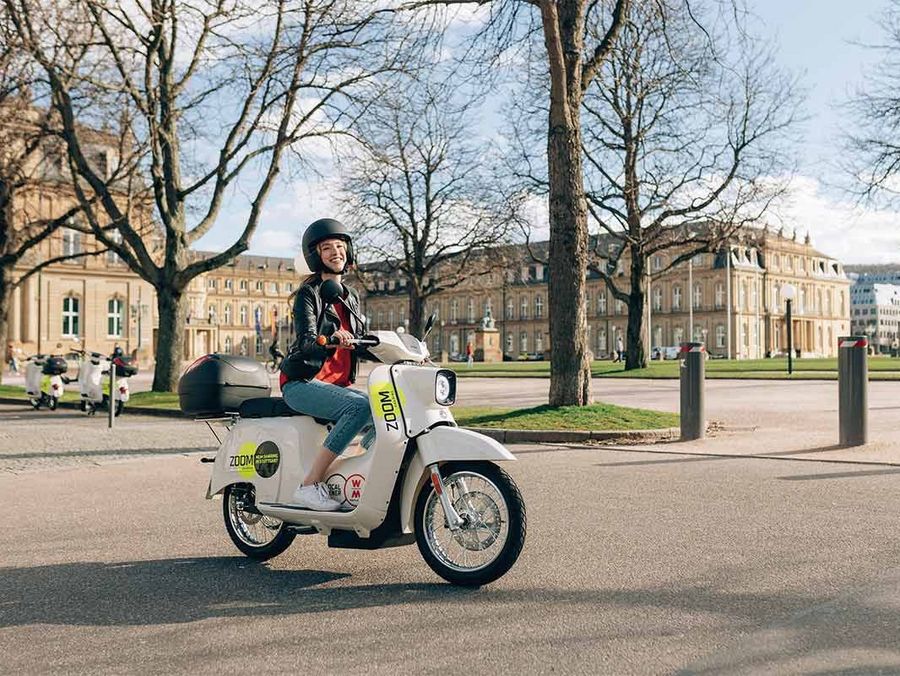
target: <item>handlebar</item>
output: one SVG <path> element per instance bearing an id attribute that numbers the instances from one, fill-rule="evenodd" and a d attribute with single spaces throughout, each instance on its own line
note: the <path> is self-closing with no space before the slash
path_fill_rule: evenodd
<path id="1" fill-rule="evenodd" d="M 350 339 L 349 344 L 352 346 L 376 346 L 380 344 L 380 340 L 376 337 L 371 336 L 367 337 Z M 335 346 L 340 344 L 340 343 L 335 336 L 330 336 L 318 335 L 316 342 L 321 346 Z"/>

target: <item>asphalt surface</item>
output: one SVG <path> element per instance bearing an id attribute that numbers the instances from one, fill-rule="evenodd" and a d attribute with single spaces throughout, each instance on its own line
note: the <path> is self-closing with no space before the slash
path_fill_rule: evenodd
<path id="1" fill-rule="evenodd" d="M 516 447 L 519 461 L 505 465 L 523 491 L 528 511 L 528 540 L 518 564 L 500 581 L 476 591 L 452 588 L 430 572 L 414 546 L 373 552 L 329 550 L 320 536 L 300 536 L 286 553 L 267 564 L 255 564 L 237 554 L 223 530 L 220 503 L 204 500 L 208 469 L 193 456 L 162 455 L 100 465 L 41 469 L 0 477 L 0 494 L 8 497 L 5 526 L 0 532 L 0 652 L 5 673 L 229 673 L 233 672 L 298 673 L 865 673 L 900 672 L 900 576 L 897 571 L 898 469 L 783 460 L 703 457 L 590 449 Z"/>

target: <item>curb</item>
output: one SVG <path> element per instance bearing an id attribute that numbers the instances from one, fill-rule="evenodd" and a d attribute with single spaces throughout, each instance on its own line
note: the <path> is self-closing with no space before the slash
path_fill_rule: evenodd
<path id="1" fill-rule="evenodd" d="M 519 443 L 571 443 L 595 441 L 610 442 L 630 441 L 635 442 L 650 442 L 665 441 L 680 438 L 680 428 L 668 428 L 649 430 L 585 430 L 581 431 L 571 430 L 519 430 L 499 428 L 482 428 L 472 427 L 467 429 L 492 438 L 502 443 L 512 444 Z M 146 407 L 130 407 L 126 406 L 123 413 L 127 414 L 191 420 L 179 411 Z M 27 404 L 23 399 L 0 397 L 0 404 Z M 57 408 L 79 410 L 78 404 L 74 402 L 60 402 Z"/>
<path id="2" fill-rule="evenodd" d="M 571 443 L 597 441 L 602 442 L 619 442 L 623 441 L 642 442 L 651 442 L 666 441 L 680 438 L 680 428 L 667 428 L 647 430 L 520 430 L 497 428 L 465 428 L 487 436 L 503 443 L 511 444 L 520 443 Z"/>

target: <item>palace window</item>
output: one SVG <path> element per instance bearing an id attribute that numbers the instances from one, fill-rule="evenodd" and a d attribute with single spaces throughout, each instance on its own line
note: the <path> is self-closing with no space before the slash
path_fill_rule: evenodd
<path id="1" fill-rule="evenodd" d="M 653 297 L 652 304 L 653 310 L 658 311 L 662 311 L 662 301 L 663 293 L 662 289 L 658 286 L 653 289 Z"/>
<path id="2" fill-rule="evenodd" d="M 108 301 L 107 332 L 107 337 L 121 337 L 123 333 L 122 319 L 123 311 L 123 300 L 114 297 Z"/>
<path id="3" fill-rule="evenodd" d="M 520 299 L 520 319 L 528 319 L 528 301 L 527 297 L 523 295 Z"/>
<path id="4" fill-rule="evenodd" d="M 695 284 L 693 292 L 693 308 L 697 309 L 701 308 L 702 304 L 702 287 L 700 283 Z"/>
<path id="5" fill-rule="evenodd" d="M 70 228 L 65 228 L 63 231 L 63 256 L 72 256 L 81 253 L 81 233 Z"/>
<path id="6" fill-rule="evenodd" d="M 726 330 L 724 325 L 720 324 L 716 326 L 715 333 L 716 348 L 725 348 Z"/>
<path id="7" fill-rule="evenodd" d="M 672 311 L 681 311 L 681 306 L 682 292 L 681 287 L 676 285 L 677 286 L 673 286 L 673 294 Z"/>
<path id="8" fill-rule="evenodd" d="M 232 321 L 232 308 L 231 304 L 225 304 L 224 309 L 224 321 L 225 325 L 231 325 Z"/>
<path id="9" fill-rule="evenodd" d="M 454 323 L 458 322 L 459 303 L 458 299 L 454 298 L 451 302 L 450 321 Z"/>
<path id="10" fill-rule="evenodd" d="M 239 290 L 244 291 L 246 291 L 248 287 L 248 284 L 247 280 L 243 279 L 239 281 Z"/>
<path id="11" fill-rule="evenodd" d="M 227 354 L 231 354 L 233 345 L 231 336 L 226 336 L 224 340 L 224 352 Z"/>
<path id="12" fill-rule="evenodd" d="M 507 354 L 511 354 L 513 350 L 514 337 L 512 332 L 507 332 L 506 337 L 506 350 Z"/>
<path id="13" fill-rule="evenodd" d="M 207 280 L 207 288 L 210 289 L 216 289 L 217 285 L 217 281 L 214 277 L 209 277 Z"/>
<path id="14" fill-rule="evenodd" d="M 107 263 L 110 265 L 114 265 L 122 263 L 122 259 L 114 250 L 110 249 L 107 252 Z M 108 233 L 108 238 L 117 244 L 121 245 L 123 240 L 122 234 L 119 230 L 115 230 Z"/>
<path id="15" fill-rule="evenodd" d="M 534 314 L 535 318 L 539 319 L 543 317 L 543 299 L 541 295 L 536 295 L 534 302 Z M 589 304 L 589 297 L 587 301 Z"/>
<path id="16" fill-rule="evenodd" d="M 724 307 L 725 293 L 725 289 L 723 283 L 717 283 L 715 287 L 715 307 L 718 309 Z"/>
<path id="17" fill-rule="evenodd" d="M 79 317 L 80 303 L 79 298 L 72 296 L 63 297 L 62 325 L 62 335 L 65 337 L 77 337 L 79 334 Z"/>
<path id="18" fill-rule="evenodd" d="M 469 298 L 467 302 L 467 320 L 470 324 L 475 321 L 475 304 L 473 299 Z"/>
<path id="19" fill-rule="evenodd" d="M 246 305 L 241 305 L 239 313 L 240 321 L 240 325 L 246 326 L 248 323 L 248 309 Z"/>
<path id="20" fill-rule="evenodd" d="M 513 319 L 514 315 L 514 300 L 508 297 L 506 305 L 506 310 L 505 319 Z M 511 343 L 510 345 L 510 351 L 512 348 Z"/>
<path id="21" fill-rule="evenodd" d="M 257 280 L 255 286 L 256 291 L 262 292 L 263 290 L 263 281 L 261 280 Z"/>
<path id="22" fill-rule="evenodd" d="M 528 352 L 528 335 L 526 331 L 522 331 L 520 334 L 520 352 Z"/>
<path id="23" fill-rule="evenodd" d="M 535 344 L 535 352 L 543 352 L 543 334 L 541 330 L 536 330 L 535 333 L 534 346 Z"/>
<path id="24" fill-rule="evenodd" d="M 598 293 L 597 300 L 597 313 L 602 316 L 607 314 L 607 295 L 605 289 L 601 289 Z"/>
<path id="25" fill-rule="evenodd" d="M 226 278 L 224 284 L 224 288 L 227 290 L 233 290 L 233 279 L 229 278 Z"/>

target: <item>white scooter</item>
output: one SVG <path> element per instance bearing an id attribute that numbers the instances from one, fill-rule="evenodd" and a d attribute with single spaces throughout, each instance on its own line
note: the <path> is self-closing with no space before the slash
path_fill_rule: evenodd
<path id="1" fill-rule="evenodd" d="M 207 355 L 190 366 L 178 384 L 182 410 L 190 414 L 205 413 L 206 420 L 228 414 L 228 433 L 214 459 L 203 459 L 214 464 L 206 498 L 222 494 L 225 528 L 237 548 L 248 556 L 262 561 L 282 553 L 298 534 L 325 534 L 330 547 L 367 550 L 416 543 L 425 561 L 441 577 L 456 585 L 477 586 L 497 580 L 513 566 L 525 542 L 526 522 L 524 502 L 514 482 L 495 462 L 516 460 L 512 454 L 494 439 L 457 427 L 449 408 L 455 402 L 456 374 L 431 365 L 426 345 L 411 335 L 380 330 L 353 342 L 366 358 L 381 362 L 368 377 L 368 392 L 376 429 L 376 440 L 360 455 L 339 458 L 330 466 L 326 482 L 332 497 L 343 503 L 344 512 L 318 512 L 291 505 L 292 494 L 305 475 L 331 424 L 293 411 L 279 398 L 258 397 L 269 385 L 264 366 L 253 360 L 225 355 Z M 320 290 L 323 300 L 339 302 L 336 294 L 324 282 Z M 202 401 L 212 393 L 217 402 Z M 430 317 L 425 334 L 434 325 Z"/>
<path id="2" fill-rule="evenodd" d="M 115 416 L 120 415 L 130 397 L 128 378 L 136 372 L 136 368 L 123 362 L 120 357 L 109 358 L 99 353 L 83 351 L 79 374 L 79 386 L 81 398 L 81 410 L 91 415 L 95 414 L 98 407 L 108 408 L 109 396 L 104 390 L 109 381 L 109 370 L 113 365 L 116 369 Z"/>
<path id="3" fill-rule="evenodd" d="M 66 361 L 61 357 L 39 354 L 28 357 L 25 364 L 25 376 L 26 394 L 32 407 L 37 411 L 42 406 L 46 406 L 51 410 L 56 410 L 59 400 L 64 394 L 64 385 L 66 381 L 63 376 L 67 369 Z M 45 376 L 49 376 L 46 389 L 44 380 Z"/>

